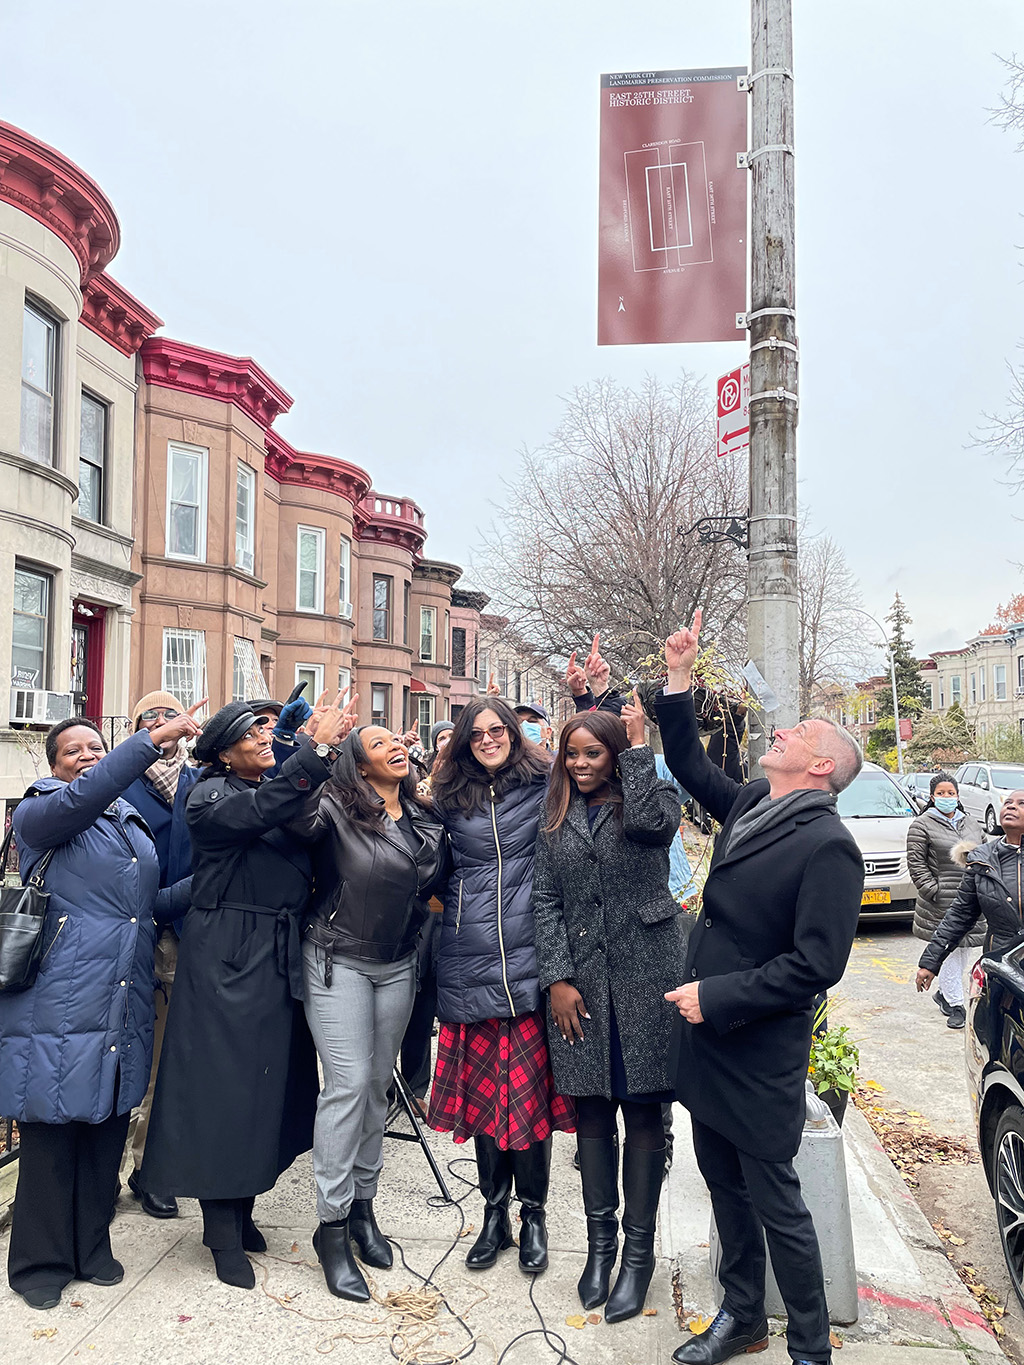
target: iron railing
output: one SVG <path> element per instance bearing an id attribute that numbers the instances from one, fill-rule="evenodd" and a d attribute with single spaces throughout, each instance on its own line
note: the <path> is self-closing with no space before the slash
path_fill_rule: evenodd
<path id="1" fill-rule="evenodd" d="M 108 748 L 112 749 L 125 738 L 129 737 L 132 732 L 131 718 L 127 716 L 88 716 L 87 719 L 97 726 L 107 742 Z"/>

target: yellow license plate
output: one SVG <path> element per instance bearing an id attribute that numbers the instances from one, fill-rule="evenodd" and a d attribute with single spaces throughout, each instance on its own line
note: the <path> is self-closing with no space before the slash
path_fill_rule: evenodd
<path id="1" fill-rule="evenodd" d="M 891 894 L 888 889 L 880 890 L 865 890 L 862 895 L 862 905 L 871 904 L 887 904 L 891 903 Z"/>

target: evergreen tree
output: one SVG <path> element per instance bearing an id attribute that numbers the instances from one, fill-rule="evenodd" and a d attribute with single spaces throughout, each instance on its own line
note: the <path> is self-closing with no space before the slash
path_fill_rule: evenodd
<path id="1" fill-rule="evenodd" d="M 891 609 L 885 619 L 891 624 L 890 641 L 895 661 L 896 685 L 901 717 L 918 715 L 927 705 L 929 699 L 927 687 L 921 682 L 919 665 L 913 649 L 913 643 L 906 633 L 906 627 L 913 623 L 898 591 Z M 893 717 L 893 709 L 891 689 L 881 689 L 876 698 L 876 714 L 880 719 Z"/>

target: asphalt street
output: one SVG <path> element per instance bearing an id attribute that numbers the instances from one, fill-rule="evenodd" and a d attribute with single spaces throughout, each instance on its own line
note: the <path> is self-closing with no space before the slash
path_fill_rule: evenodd
<path id="1" fill-rule="evenodd" d="M 872 1092 L 883 1107 L 910 1113 L 913 1126 L 945 1136 L 954 1136 L 977 1145 L 964 1061 L 964 1032 L 949 1030 L 931 995 L 918 994 L 913 983 L 923 942 L 913 937 L 908 924 L 862 924 L 862 932 L 856 939 L 846 975 L 834 994 L 839 997 L 836 1019 L 848 1025 L 861 1050 L 861 1080 L 883 1087 Z M 913 1192 L 931 1224 L 963 1240 L 963 1245 L 947 1242 L 958 1263 L 975 1268 L 976 1280 L 996 1294 L 1005 1308 L 1003 1347 L 1017 1363 L 1024 1362 L 1024 1316 L 1012 1291 L 1002 1256 L 991 1197 L 981 1163 L 922 1163 Z"/>

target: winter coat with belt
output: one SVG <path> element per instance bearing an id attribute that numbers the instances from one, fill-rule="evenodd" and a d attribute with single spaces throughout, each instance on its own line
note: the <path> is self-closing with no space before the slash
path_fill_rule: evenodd
<path id="1" fill-rule="evenodd" d="M 329 777 L 329 765 L 305 742 L 286 760 L 277 776 L 252 783 L 233 775 L 204 777 L 194 788 L 186 806 L 193 847 L 192 907 L 185 919 L 141 1178 L 146 1188 L 204 1199 L 243 1199 L 267 1190 L 300 1153 L 310 1149 L 318 1083 L 315 1053 L 302 1006 L 301 928 L 313 886 L 308 852 L 281 826 L 302 815 L 309 796 Z"/>
<path id="2" fill-rule="evenodd" d="M 396 962 L 416 951 L 420 929 L 429 914 L 428 899 L 447 870 L 448 846 L 443 826 L 432 812 L 414 802 L 402 801 L 418 841 L 415 853 L 394 821 L 385 815 L 379 830 L 367 830 L 350 820 L 338 798 L 328 789 L 306 819 L 289 827 L 302 841 L 316 844 L 313 853 L 314 892 L 306 938 L 322 950 L 329 985 L 330 960 L 339 955 L 380 962 Z"/>
<path id="3" fill-rule="evenodd" d="M 668 890 L 668 848 L 680 824 L 680 803 L 675 785 L 658 779 L 653 752 L 644 745 L 619 754 L 623 805 L 603 804 L 590 828 L 586 799 L 575 791 L 560 830 L 540 836 L 532 886 L 540 986 L 547 991 L 554 982 L 567 981 L 578 989 L 591 1019 L 583 1022 L 584 1038 L 569 1047 L 548 1020 L 549 1046 L 556 1090 L 563 1095 L 610 1097 L 610 1007 L 614 1007 L 629 1093 L 638 1095 L 670 1089 L 669 1056 L 676 1012 L 663 996 L 682 982 L 687 939 L 680 915 L 681 907 Z"/>
<path id="4" fill-rule="evenodd" d="M 541 776 L 505 792 L 499 799 L 485 793 L 483 807 L 469 813 L 438 811 L 451 841 L 453 868 L 447 887 L 438 957 L 438 1019 L 446 1023 L 473 1023 L 488 1019 L 505 1019 L 537 1010 L 540 1000 L 531 895 L 535 850 L 548 777 Z"/>
<path id="5" fill-rule="evenodd" d="M 159 755 L 147 732 L 138 732 L 69 784 L 53 776 L 34 781 L 12 816 L 23 880 L 27 880 L 47 849 L 55 850 L 43 880 L 50 897 L 44 925 L 43 956 L 35 983 L 26 992 L 0 995 L 0 1114 L 27 1122 L 61 1124 L 71 1121 L 98 1123 L 111 1116 L 118 1073 L 117 1112 L 122 1115 L 141 1102 L 147 1088 L 152 1057 L 155 912 L 167 919 L 186 908 L 179 894 L 159 889 L 159 865 L 152 837 L 138 813 L 120 795 Z"/>
<path id="6" fill-rule="evenodd" d="M 656 705 L 666 758 L 672 772 L 722 826 L 703 891 L 702 910 L 690 937 L 684 982 L 697 981 L 704 1023 L 677 1022 L 678 1057 L 675 1084 L 678 1097 L 697 1120 L 721 1133 L 743 1151 L 770 1161 L 788 1161 L 797 1153 L 802 1133 L 814 997 L 842 979 L 860 914 L 864 869 L 859 849 L 832 806 L 806 809 L 767 831 L 728 847 L 734 822 L 769 794 L 769 782 L 760 779 L 743 787 L 710 762 L 701 744 L 690 692 L 658 695 Z"/>
<path id="7" fill-rule="evenodd" d="M 954 900 L 934 932 L 920 959 L 919 966 L 935 974 L 949 953 L 963 942 L 980 921 L 986 924 L 983 952 L 1001 951 L 1021 942 L 1024 935 L 1021 898 L 1024 874 L 1019 853 L 1015 871 L 1008 886 L 1001 867 L 998 851 L 1001 840 L 994 840 L 973 848 L 959 844 L 953 851 L 953 859 L 964 867 L 961 883 Z"/>
<path id="8" fill-rule="evenodd" d="M 913 932 L 916 937 L 929 940 L 955 899 L 963 876 L 964 864 L 953 860 L 953 851 L 961 845 L 971 848 L 980 845 L 984 838 L 981 826 L 965 813 L 956 826 L 933 807 L 929 807 L 911 824 L 907 837 L 907 861 L 910 874 L 918 893 L 914 912 Z M 964 946 L 977 947 L 984 941 L 986 926 L 983 919 L 972 933 L 964 939 Z"/>

